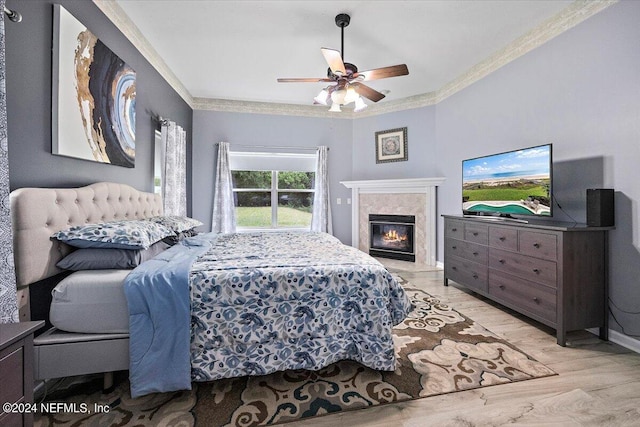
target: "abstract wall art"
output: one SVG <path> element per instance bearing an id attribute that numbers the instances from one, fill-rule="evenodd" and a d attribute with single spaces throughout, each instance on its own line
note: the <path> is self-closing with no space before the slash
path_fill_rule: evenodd
<path id="1" fill-rule="evenodd" d="M 54 4 L 52 92 L 52 154 L 83 159 L 131 168 L 135 167 L 135 126 L 136 72 L 113 52 L 78 20 L 60 5 Z"/>

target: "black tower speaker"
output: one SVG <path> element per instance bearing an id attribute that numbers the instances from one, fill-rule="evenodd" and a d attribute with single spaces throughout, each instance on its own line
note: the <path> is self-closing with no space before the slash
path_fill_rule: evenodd
<path id="1" fill-rule="evenodd" d="M 587 189 L 587 213 L 586 211 L 587 225 L 590 226 L 603 227 L 614 226 L 614 189 Z"/>

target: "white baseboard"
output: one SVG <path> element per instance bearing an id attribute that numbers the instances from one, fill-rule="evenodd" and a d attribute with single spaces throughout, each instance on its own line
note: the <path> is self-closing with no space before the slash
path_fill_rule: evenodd
<path id="1" fill-rule="evenodd" d="M 609 329 L 608 333 L 609 337 L 609 341 L 613 342 L 637 353 L 640 353 L 640 340 L 633 338 L 614 330 Z M 599 335 L 599 328 L 591 328 L 586 331 L 588 331 L 596 335 Z"/>
<path id="2" fill-rule="evenodd" d="M 436 263 L 436 267 L 440 269 L 444 270 L 444 263 L 440 261 L 437 261 Z"/>

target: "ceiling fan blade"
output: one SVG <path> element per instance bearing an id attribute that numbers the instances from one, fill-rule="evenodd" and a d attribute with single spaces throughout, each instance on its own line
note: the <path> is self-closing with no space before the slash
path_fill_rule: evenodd
<path id="1" fill-rule="evenodd" d="M 361 81 L 368 81 L 392 77 L 407 75 L 409 74 L 408 68 L 404 63 L 399 65 L 390 66 L 359 72 L 352 77 L 357 78 L 363 76 L 365 78 Z"/>
<path id="2" fill-rule="evenodd" d="M 375 90 L 370 87 L 360 83 L 355 82 L 350 84 L 351 88 L 352 86 L 358 94 L 374 102 L 378 102 L 385 97 L 385 95 Z"/>
<path id="3" fill-rule="evenodd" d="M 346 75 L 346 71 L 344 63 L 340 52 L 336 50 L 327 48 L 321 48 L 322 53 L 332 72 L 337 75 L 342 76 Z"/>
<path id="4" fill-rule="evenodd" d="M 277 81 L 280 82 L 332 82 L 333 80 L 326 78 L 278 78 Z"/>

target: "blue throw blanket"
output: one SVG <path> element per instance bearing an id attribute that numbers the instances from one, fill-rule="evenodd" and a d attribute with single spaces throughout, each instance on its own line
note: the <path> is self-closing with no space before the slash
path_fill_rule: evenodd
<path id="1" fill-rule="evenodd" d="M 211 246 L 212 238 L 202 235 L 186 239 L 180 244 L 174 246 L 153 259 L 141 264 L 126 277 L 124 288 L 130 316 L 130 372 L 131 394 L 133 398 L 150 393 L 191 389 L 190 342 L 190 308 L 189 271 L 194 260 Z"/>

